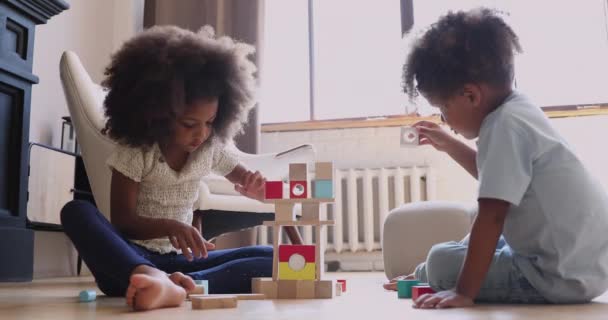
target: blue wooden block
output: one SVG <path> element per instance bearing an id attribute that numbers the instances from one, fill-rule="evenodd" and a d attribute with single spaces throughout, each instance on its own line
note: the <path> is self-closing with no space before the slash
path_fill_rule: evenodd
<path id="1" fill-rule="evenodd" d="M 82 302 L 88 302 L 95 301 L 96 299 L 96 291 L 94 290 L 84 290 L 79 293 L 79 301 Z"/>
<path id="2" fill-rule="evenodd" d="M 333 198 L 333 181 L 331 180 L 315 180 L 314 183 L 314 198 Z"/>
<path id="3" fill-rule="evenodd" d="M 205 288 L 205 294 L 209 294 L 209 285 L 208 280 L 194 280 L 195 284 L 198 285 L 203 285 Z"/>
<path id="4" fill-rule="evenodd" d="M 398 298 L 412 298 L 412 287 L 420 284 L 421 283 L 417 280 L 411 280 L 407 279 L 409 280 L 398 280 L 397 284 Z"/>

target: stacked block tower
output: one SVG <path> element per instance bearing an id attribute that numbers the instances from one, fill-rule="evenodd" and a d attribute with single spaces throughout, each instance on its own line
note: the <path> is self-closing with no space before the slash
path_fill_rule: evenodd
<path id="1" fill-rule="evenodd" d="M 325 226 L 335 224 L 330 220 L 320 220 L 319 212 L 321 203 L 334 203 L 333 190 L 333 164 L 329 162 L 316 162 L 315 167 L 315 179 L 310 183 L 307 163 L 294 163 L 289 165 L 289 192 L 284 192 L 284 181 L 266 181 L 266 202 L 275 204 L 275 221 L 265 221 L 264 225 L 273 227 L 273 271 L 272 278 L 252 278 L 252 293 L 264 294 L 268 299 L 296 299 L 333 298 L 336 293 L 336 285 L 333 280 L 323 280 L 324 256 L 324 249 L 321 244 L 321 234 Z M 312 226 L 316 228 L 314 245 L 279 245 L 281 226 L 307 226 Z M 301 204 L 302 208 L 301 217 L 297 218 L 293 209 L 296 204 Z"/>

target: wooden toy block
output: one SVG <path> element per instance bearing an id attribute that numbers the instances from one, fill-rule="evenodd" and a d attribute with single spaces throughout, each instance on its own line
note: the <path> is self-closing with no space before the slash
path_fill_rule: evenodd
<path id="1" fill-rule="evenodd" d="M 82 302 L 91 302 L 96 300 L 96 291 L 94 290 L 84 290 L 79 293 L 79 301 Z"/>
<path id="2" fill-rule="evenodd" d="M 230 308 L 236 308 L 238 303 L 238 298 L 234 295 L 217 296 L 209 295 L 204 295 L 202 296 L 195 296 L 191 297 L 192 305 L 192 309 L 207 309 Z"/>
<path id="3" fill-rule="evenodd" d="M 316 162 L 315 165 L 315 179 L 320 180 L 333 180 L 333 163 L 331 162 Z"/>
<path id="4" fill-rule="evenodd" d="M 435 292 L 430 286 L 426 285 L 417 285 L 410 287 L 412 288 L 411 293 L 412 299 L 415 300 L 419 297 L 425 294 L 429 293 L 435 293 Z"/>
<path id="5" fill-rule="evenodd" d="M 238 294 L 217 294 L 207 295 L 206 296 L 217 297 L 236 296 L 237 300 L 264 300 L 266 297 L 266 295 L 258 293 L 244 294 L 246 293 L 240 293 Z M 191 299 L 193 297 L 205 296 L 205 295 L 191 295 Z"/>
<path id="6" fill-rule="evenodd" d="M 315 262 L 315 251 L 314 253 L 315 245 L 279 245 L 279 262 L 289 262 L 289 259 L 295 254 L 303 255 L 302 256 L 306 262 Z"/>
<path id="7" fill-rule="evenodd" d="M 203 284 L 196 284 L 194 289 L 192 291 L 188 292 L 188 297 L 192 296 L 193 295 L 205 295 L 209 293 L 207 287 L 208 289 L 208 283 L 207 285 Z"/>
<path id="8" fill-rule="evenodd" d="M 298 281 L 296 280 L 278 280 L 278 293 L 277 298 L 280 299 L 294 299 L 297 297 L 297 293 Z"/>
<path id="9" fill-rule="evenodd" d="M 346 292 L 346 280 L 344 279 L 338 279 L 337 282 L 341 284 L 342 290 L 342 292 Z"/>
<path id="10" fill-rule="evenodd" d="M 316 281 L 312 280 L 299 280 L 297 286 L 297 291 L 296 298 L 299 299 L 314 299 L 315 297 L 315 291 Z"/>
<path id="11" fill-rule="evenodd" d="M 342 292 L 342 284 L 340 283 L 336 283 L 335 286 L 335 290 L 336 296 L 341 296 Z"/>
<path id="12" fill-rule="evenodd" d="M 302 216 L 301 220 L 304 221 L 318 221 L 320 217 L 319 215 L 320 209 L 320 203 L 303 203 L 301 204 L 302 208 Z"/>
<path id="13" fill-rule="evenodd" d="M 290 280 L 314 280 L 316 268 L 315 263 L 315 245 L 280 245 L 278 249 L 279 253 L 278 261 L 279 263 L 279 279 Z"/>
<path id="14" fill-rule="evenodd" d="M 401 127 L 400 139 L 400 143 L 401 147 L 419 146 L 419 134 L 417 129 L 413 127 Z"/>
<path id="15" fill-rule="evenodd" d="M 277 298 L 278 294 L 278 283 L 271 278 L 252 278 L 252 293 L 257 294 L 264 294 L 267 298 L 272 299 Z"/>
<path id="16" fill-rule="evenodd" d="M 316 263 L 307 263 L 302 265 L 299 269 L 295 269 L 289 266 L 289 262 L 279 262 L 279 274 L 278 278 L 282 280 L 315 280 Z"/>
<path id="17" fill-rule="evenodd" d="M 318 280 L 317 282 L 316 280 L 315 293 L 315 297 L 318 299 L 330 299 L 334 297 L 335 291 L 336 285 L 335 287 L 335 282 L 331 280 Z"/>
<path id="18" fill-rule="evenodd" d="M 314 183 L 314 192 L 313 197 L 316 198 L 333 198 L 333 180 L 314 180 L 313 185 Z"/>
<path id="19" fill-rule="evenodd" d="M 265 186 L 265 199 L 282 199 L 283 197 L 283 182 L 281 181 L 266 181 Z"/>
<path id="20" fill-rule="evenodd" d="M 308 179 L 308 168 L 306 163 L 293 163 L 289 165 L 289 180 L 292 181 L 307 181 Z"/>
<path id="21" fill-rule="evenodd" d="M 308 198 L 308 184 L 306 180 L 294 180 L 290 181 L 290 197 L 291 199 L 295 199 Z"/>
<path id="22" fill-rule="evenodd" d="M 295 204 L 291 203 L 276 203 L 275 206 L 275 221 L 295 221 L 296 217 L 293 209 Z"/>
<path id="23" fill-rule="evenodd" d="M 402 299 L 403 298 L 412 298 L 412 287 L 420 284 L 421 283 L 417 280 L 413 280 L 410 279 L 406 280 L 398 280 L 397 282 L 397 286 L 398 298 Z"/>

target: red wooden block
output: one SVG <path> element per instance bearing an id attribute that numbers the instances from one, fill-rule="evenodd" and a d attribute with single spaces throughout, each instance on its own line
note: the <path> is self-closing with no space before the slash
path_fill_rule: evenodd
<path id="1" fill-rule="evenodd" d="M 412 300 L 415 300 L 422 295 L 429 293 L 430 294 L 435 292 L 430 286 L 426 285 L 420 285 L 418 286 L 413 286 L 412 289 Z"/>
<path id="2" fill-rule="evenodd" d="M 342 279 L 338 279 L 337 282 L 341 284 L 342 288 L 342 292 L 346 292 L 346 280 Z"/>
<path id="3" fill-rule="evenodd" d="M 266 181 L 265 186 L 265 198 L 268 199 L 282 199 L 283 197 L 283 182 L 281 181 Z"/>
<path id="4" fill-rule="evenodd" d="M 304 258 L 306 263 L 315 263 L 315 245 L 279 245 L 279 262 L 289 262 L 289 258 L 295 253 L 302 255 Z"/>
<path id="5" fill-rule="evenodd" d="M 308 198 L 308 190 L 307 182 L 305 181 L 290 181 L 290 198 L 294 199 L 295 198 Z"/>

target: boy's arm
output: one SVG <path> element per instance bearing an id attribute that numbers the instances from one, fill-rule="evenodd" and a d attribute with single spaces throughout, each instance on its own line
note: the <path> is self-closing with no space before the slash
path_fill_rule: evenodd
<path id="1" fill-rule="evenodd" d="M 510 205 L 509 203 L 501 200 L 491 199 L 479 199 L 479 213 L 473 225 L 470 235 L 467 253 L 455 288 L 451 290 L 443 291 L 433 294 L 424 295 L 415 301 L 415 307 L 420 308 L 433 308 L 464 307 L 471 306 L 480 289 L 489 268 L 495 252 L 497 243 L 501 234 L 507 212 Z"/>
<path id="2" fill-rule="evenodd" d="M 477 152 L 462 142 L 454 138 L 446 148 L 446 153 L 460 165 L 475 178 L 478 179 L 478 175 L 476 162 L 476 158 Z"/>
<path id="3" fill-rule="evenodd" d="M 476 297 L 486 276 L 495 252 L 498 240 L 502 232 L 504 223 L 510 204 L 504 201 L 495 199 L 479 199 L 479 211 L 472 228 L 470 235 L 468 248 L 466 257 L 455 288 L 456 293 L 463 295 L 472 299 Z"/>

